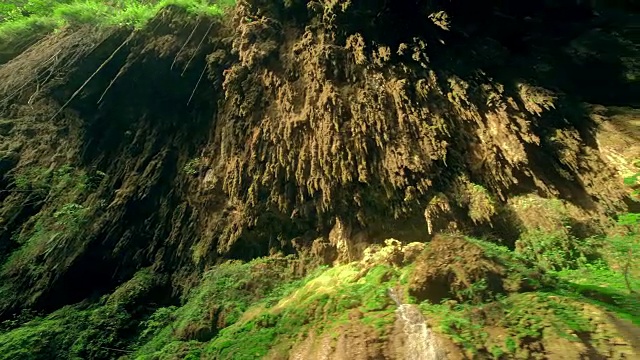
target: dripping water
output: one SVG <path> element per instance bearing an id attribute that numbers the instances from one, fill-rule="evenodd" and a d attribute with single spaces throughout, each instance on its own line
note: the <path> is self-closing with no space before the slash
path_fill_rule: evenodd
<path id="1" fill-rule="evenodd" d="M 446 360 L 445 352 L 441 348 L 439 343 L 436 337 L 428 327 L 425 319 L 417 306 L 412 304 L 404 304 L 400 299 L 395 289 L 389 289 L 388 293 L 391 298 L 398 306 L 396 313 L 398 319 L 402 323 L 404 332 L 406 336 L 405 353 L 405 360 Z"/>

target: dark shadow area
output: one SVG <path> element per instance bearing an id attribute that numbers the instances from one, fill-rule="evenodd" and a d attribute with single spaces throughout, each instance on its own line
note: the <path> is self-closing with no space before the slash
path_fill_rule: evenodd
<path id="1" fill-rule="evenodd" d="M 108 259 L 105 255 L 105 249 L 98 247 L 91 246 L 91 242 L 89 242 L 88 250 L 80 257 L 67 269 L 61 275 L 47 290 L 33 306 L 33 308 L 46 313 L 52 312 L 66 305 L 77 303 L 86 299 L 91 302 L 99 300 L 101 296 L 112 291 L 118 284 L 114 279 L 114 275 L 118 265 L 112 259 Z"/>
<path id="2" fill-rule="evenodd" d="M 586 348 L 586 354 L 582 354 L 586 359 L 593 360 L 605 360 L 609 358 L 598 351 L 592 344 L 592 338 L 590 333 L 584 332 L 577 332 L 576 335 L 582 342 Z"/>
<path id="3" fill-rule="evenodd" d="M 312 228 L 313 224 L 297 217 L 295 213 L 289 217 L 283 214 L 265 210 L 262 216 L 260 216 L 255 224 L 250 225 L 243 231 L 238 239 L 232 243 L 229 249 L 223 256 L 226 259 L 236 259 L 246 261 L 269 255 L 276 252 L 281 251 L 286 255 L 297 253 L 290 240 L 296 238 L 303 237 Z M 305 239 L 308 244 L 315 239 Z M 229 237 L 222 235 L 222 240 Z"/>
<path id="4" fill-rule="evenodd" d="M 92 206 L 100 208 L 84 238 L 74 242 L 84 249 L 67 268 L 58 270 L 34 303 L 34 308 L 48 312 L 85 299 L 97 299 L 130 278 L 141 268 L 155 264 L 157 269 L 170 270 L 181 264 L 180 255 L 175 249 L 181 242 L 188 243 L 196 239 L 193 230 L 185 231 L 194 214 L 188 207 L 175 206 L 184 202 L 182 168 L 185 162 L 197 156 L 197 150 L 207 138 L 216 110 L 216 89 L 208 78 L 219 74 L 208 74 L 209 68 L 206 57 L 215 47 L 214 43 L 200 39 L 216 39 L 208 32 L 215 26 L 201 20 L 195 28 L 164 21 L 149 27 L 153 33 L 140 32 L 116 52 L 130 34 L 120 32 L 108 39 L 74 69 L 65 80 L 50 92 L 63 105 L 96 71 L 100 71 L 67 106 L 84 125 L 84 147 L 82 151 L 82 166 L 107 174 L 94 190 Z M 188 45 L 194 47 L 180 58 L 172 48 L 180 49 L 193 29 Z M 19 281 L 25 289 L 39 280 L 27 275 Z M 7 309 L 1 316 L 5 319 L 23 305 L 15 303 L 15 309 Z M 153 42 L 169 35 L 175 36 L 173 43 Z M 12 232 L 2 231 L 2 243 Z M 176 239 L 178 228 L 180 235 L 194 238 Z M 23 207 L 21 213 L 29 212 L 31 207 Z M 120 199 L 117 192 L 129 194 Z M 168 26 L 181 26 L 178 30 Z"/>
<path id="5" fill-rule="evenodd" d="M 617 317 L 610 313 L 606 313 L 608 320 L 612 322 L 615 326 L 619 332 L 625 336 L 625 340 L 629 342 L 636 349 L 640 348 L 640 328 L 638 322 L 634 323 L 628 320 L 624 320 Z M 640 301 L 640 299 L 636 299 L 634 300 Z"/>

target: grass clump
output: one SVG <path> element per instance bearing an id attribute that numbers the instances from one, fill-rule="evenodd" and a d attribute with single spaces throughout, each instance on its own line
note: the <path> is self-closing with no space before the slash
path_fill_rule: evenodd
<path id="1" fill-rule="evenodd" d="M 531 266 L 535 266 L 544 270 L 553 271 L 570 268 L 576 268 L 586 264 L 589 260 L 598 256 L 596 247 L 601 240 L 595 238 L 579 239 L 563 231 L 554 231 L 530 230 L 523 234 L 517 242 L 517 251 L 523 260 Z"/>
<path id="2" fill-rule="evenodd" d="M 66 4 L 62 4 L 54 8 L 51 16 L 61 25 L 69 25 L 74 26 L 87 24 L 88 25 L 100 25 L 103 20 L 108 18 L 113 8 L 102 2 L 86 1 L 76 2 Z"/>
<path id="3" fill-rule="evenodd" d="M 5 44 L 22 42 L 27 43 L 31 42 L 30 40 L 49 32 L 61 25 L 57 19 L 53 17 L 24 17 L 8 22 L 0 23 L 0 43 L 5 43 Z"/>
<path id="4" fill-rule="evenodd" d="M 23 41 L 65 26 L 76 26 L 85 25 L 105 27 L 124 27 L 141 28 L 161 10 L 169 6 L 176 6 L 183 9 L 188 13 L 198 16 L 218 17 L 224 14 L 225 9 L 235 4 L 235 0 L 220 0 L 216 1 L 200 0 L 171 0 L 149 1 L 124 0 L 107 2 L 92 0 L 60 1 L 53 1 L 31 0 L 19 6 L 0 8 L 0 37 L 0 43 L 13 43 L 19 40 Z"/>

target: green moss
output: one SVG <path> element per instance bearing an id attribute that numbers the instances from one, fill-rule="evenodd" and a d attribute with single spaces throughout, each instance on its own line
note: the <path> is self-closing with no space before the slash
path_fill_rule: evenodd
<path id="1" fill-rule="evenodd" d="M 439 305 L 421 304 L 422 309 L 428 318 L 434 319 L 437 323 L 439 331 L 449 336 L 453 341 L 472 354 L 480 352 L 487 354 L 501 353 L 513 356 L 518 355 L 524 343 L 543 339 L 545 329 L 552 329 L 554 336 L 560 336 L 575 341 L 579 341 L 575 334 L 593 330 L 592 325 L 578 302 L 574 299 L 547 293 L 539 292 L 524 294 L 513 294 L 499 301 L 481 305 L 458 304 L 453 306 L 446 304 Z M 490 337 L 487 331 L 487 327 L 499 328 L 507 330 L 503 341 Z"/>
<path id="2" fill-rule="evenodd" d="M 308 333 L 337 338 L 345 327 L 360 326 L 372 330 L 383 340 L 396 319 L 395 304 L 387 294 L 388 288 L 407 287 L 406 279 L 415 265 L 398 268 L 381 264 L 365 271 L 357 264 L 320 268 L 301 279 L 293 273 L 292 258 L 267 258 L 247 262 L 231 261 L 215 267 L 204 275 L 199 286 L 184 296 L 181 306 L 160 307 L 151 312 L 140 313 L 136 308 L 145 301 L 143 297 L 158 283 L 158 276 L 145 269 L 99 303 L 87 308 L 78 307 L 43 318 L 38 318 L 0 336 L 0 348 L 18 359 L 39 359 L 45 353 L 81 358 L 112 355 L 107 348 L 132 352 L 131 359 L 174 359 L 178 358 L 255 359 L 277 352 L 284 355 Z M 483 302 L 446 302 L 434 305 L 424 303 L 419 306 L 437 331 L 449 337 L 472 356 L 527 358 L 526 344 L 551 338 L 562 338 L 571 341 L 582 341 L 579 335 L 596 331 L 594 322 L 586 312 L 585 303 L 613 311 L 620 317 L 638 321 L 638 306 L 627 290 L 625 278 L 613 262 L 609 264 L 606 259 L 618 259 L 611 254 L 573 269 L 551 272 L 539 279 L 541 287 L 531 287 L 528 293 L 497 294 Z M 520 279 L 532 271 L 522 259 L 522 255 L 507 248 L 477 239 L 467 239 L 483 249 L 486 256 L 507 268 L 510 276 Z M 35 340 L 39 331 L 53 347 L 46 347 Z M 609 239 L 610 251 L 622 249 L 613 242 L 620 240 Z M 23 346 L 34 347 L 36 352 L 20 351 Z M 483 291 L 475 288 L 482 283 L 470 285 L 469 291 Z M 495 329 L 502 331 L 501 336 L 494 336 Z M 632 286 L 640 285 L 633 279 Z"/>
<path id="3" fill-rule="evenodd" d="M 583 341 L 578 334 L 589 334 L 597 331 L 595 321 L 584 306 L 589 305 L 615 313 L 618 318 L 629 320 L 640 326 L 640 298 L 632 290 L 640 287 L 640 279 L 634 271 L 633 265 L 625 276 L 625 264 L 634 264 L 635 258 L 629 258 L 629 254 L 638 254 L 636 224 L 622 224 L 625 228 L 621 235 L 598 239 L 589 239 L 594 246 L 590 251 L 598 256 L 582 257 L 581 261 L 567 262 L 561 259 L 577 259 L 572 249 L 564 249 L 564 242 L 556 243 L 545 242 L 548 234 L 538 238 L 546 248 L 545 254 L 556 254 L 561 261 L 554 262 L 561 270 L 555 271 L 551 270 L 538 279 L 540 286 L 533 288 L 539 290 L 526 293 L 511 293 L 483 303 L 464 302 L 446 302 L 436 305 L 425 303 L 420 305 L 427 318 L 434 320 L 439 331 L 452 339 L 471 355 L 481 353 L 485 356 L 517 358 L 528 357 L 524 344 L 538 341 L 543 342 L 551 338 L 563 338 L 573 342 Z M 500 246 L 475 239 L 467 239 L 483 248 L 487 256 L 509 268 L 511 274 L 526 274 L 529 270 L 526 255 Z M 505 331 L 500 341 L 496 341 L 494 336 L 488 336 L 489 328 Z M 531 238 L 532 244 L 537 239 Z"/>
<path id="4" fill-rule="evenodd" d="M 379 334 L 383 333 L 395 319 L 391 306 L 392 302 L 387 294 L 387 289 L 398 284 L 400 270 L 385 266 L 378 266 L 368 271 L 364 277 L 359 278 L 357 269 L 352 264 L 331 269 L 306 281 L 302 287 L 281 300 L 276 306 L 245 322 L 222 330 L 219 336 L 208 345 L 207 352 L 210 356 L 222 359 L 252 359 L 278 344 L 289 343 L 293 344 L 299 335 L 312 331 L 319 333 L 330 333 L 339 326 L 350 322 L 349 311 L 354 308 L 364 315 L 359 321 L 363 324 L 377 330 Z M 269 317 L 267 322 L 255 320 Z"/>
<path id="5" fill-rule="evenodd" d="M 5 328 L 5 332 L 0 332 L 0 358 L 16 360 L 81 359 L 112 358 L 125 352 L 133 344 L 137 321 L 143 310 L 139 305 L 146 297 L 152 289 L 160 284 L 161 278 L 146 269 L 140 271 L 129 281 L 120 286 L 112 295 L 104 297 L 100 302 L 87 306 L 78 305 L 65 307 L 45 317 L 38 317 L 27 322 L 16 328 Z"/>
<path id="6" fill-rule="evenodd" d="M 202 312 L 208 312 L 222 304 L 235 304 L 238 310 L 229 322 L 210 339 L 201 339 L 204 358 L 231 359 L 253 359 L 262 357 L 273 349 L 288 349 L 300 335 L 313 331 L 319 333 L 337 332 L 340 326 L 352 323 L 349 314 L 351 310 L 357 310 L 362 316 L 358 321 L 383 335 L 395 319 L 393 304 L 386 293 L 388 288 L 398 284 L 402 270 L 384 266 L 374 267 L 361 277 L 360 270 L 354 265 L 347 265 L 329 269 L 321 268 L 302 279 L 282 277 L 267 288 L 255 292 L 250 296 L 243 292 L 246 287 L 246 279 L 252 279 L 248 272 L 267 260 L 257 260 L 247 264 L 231 263 L 224 265 L 214 273 L 205 278 L 202 286 L 194 292 L 185 305 L 175 311 L 176 321 L 161 330 L 136 352 L 140 359 L 177 356 L 173 352 L 180 348 L 174 340 L 181 327 L 202 319 Z M 168 330 L 172 325 L 175 330 Z"/>
<path id="7" fill-rule="evenodd" d="M 301 284 L 302 279 L 297 278 L 289 266 L 291 259 L 287 258 L 259 259 L 246 263 L 234 261 L 219 265 L 204 275 L 200 286 L 187 295 L 182 306 L 170 310 L 160 309 L 147 322 L 144 336 L 140 340 L 142 344 L 135 355 L 143 358 L 148 355 L 161 358 L 175 349 L 179 349 L 175 340 L 182 340 L 177 343 L 185 343 L 194 340 L 205 342 L 216 336 L 224 343 L 224 330 L 220 332 L 221 328 L 233 326 L 247 311 L 251 311 L 251 304 L 272 304 Z M 257 329 L 273 320 L 264 316 L 255 323 L 242 323 L 242 331 Z M 149 321 L 155 321 L 155 329 L 149 329 Z M 163 324 L 159 324 L 157 319 L 163 315 L 165 320 Z M 263 341 L 269 337 L 262 336 Z M 157 314 L 164 311 L 165 315 Z"/>
<path id="8" fill-rule="evenodd" d="M 629 293 L 625 279 L 623 274 L 618 271 L 614 271 L 604 264 L 597 265 L 590 265 L 574 270 L 565 270 L 557 273 L 557 276 L 562 280 L 561 287 L 556 292 L 563 295 L 604 308 L 616 314 L 617 317 L 629 320 L 640 327 L 640 298 L 637 294 Z M 640 288 L 640 280 L 636 278 L 629 281 L 633 287 Z"/>
<path id="9" fill-rule="evenodd" d="M 61 349 L 70 349 L 82 331 L 86 329 L 89 318 L 89 312 L 70 307 L 61 309 L 46 318 L 33 320 L 16 329 L 0 334 L 0 353 L 3 359 L 28 360 L 42 360 L 54 358 L 71 358 Z"/>

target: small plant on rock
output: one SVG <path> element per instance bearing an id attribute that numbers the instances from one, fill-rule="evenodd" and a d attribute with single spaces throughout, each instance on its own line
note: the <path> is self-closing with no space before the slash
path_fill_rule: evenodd
<path id="1" fill-rule="evenodd" d="M 197 157 L 187 162 L 183 168 L 183 171 L 188 175 L 192 176 L 197 174 L 201 163 L 201 157 Z"/>

